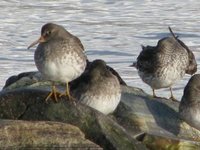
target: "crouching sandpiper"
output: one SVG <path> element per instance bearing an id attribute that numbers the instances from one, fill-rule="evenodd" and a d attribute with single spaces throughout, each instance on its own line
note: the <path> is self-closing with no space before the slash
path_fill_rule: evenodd
<path id="1" fill-rule="evenodd" d="M 119 104 L 121 96 L 121 89 L 120 84 L 116 76 L 111 73 L 106 66 L 106 63 L 102 60 L 94 60 L 89 66 L 87 71 L 81 76 L 72 83 L 73 95 L 77 100 L 105 114 L 108 114 L 113 112 Z"/>

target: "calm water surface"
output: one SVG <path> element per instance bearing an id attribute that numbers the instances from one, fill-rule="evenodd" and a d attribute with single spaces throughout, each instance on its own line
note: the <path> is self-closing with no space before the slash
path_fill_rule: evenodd
<path id="1" fill-rule="evenodd" d="M 200 1 L 194 0 L 175 0 L 170 0 L 163 2 L 159 0 L 136 0 L 132 1 L 128 0 L 119 1 L 113 0 L 96 0 L 92 1 L 88 0 L 42 0 L 33 2 L 32 0 L 3 0 L 0 4 L 0 44 L 1 48 L 0 63 L 0 87 L 2 88 L 7 78 L 12 75 L 27 71 L 32 71 L 36 70 L 33 58 L 34 50 L 27 50 L 27 46 L 39 37 L 40 33 L 40 29 L 42 25 L 48 22 L 53 22 L 63 25 L 69 31 L 80 38 L 85 47 L 87 56 L 90 60 L 99 59 L 103 59 L 111 66 L 116 69 L 128 85 L 139 87 L 151 95 L 151 90 L 149 86 L 143 83 L 139 77 L 135 69 L 128 67 L 134 61 L 141 50 L 140 45 L 156 45 L 157 41 L 162 38 L 169 35 L 168 26 L 171 26 L 176 34 L 179 35 L 181 40 L 192 49 L 199 64 L 200 60 Z M 182 95 L 183 89 L 190 77 L 187 75 L 173 87 L 176 96 L 179 100 Z M 157 90 L 157 94 L 161 96 L 169 96 L 169 89 Z"/>

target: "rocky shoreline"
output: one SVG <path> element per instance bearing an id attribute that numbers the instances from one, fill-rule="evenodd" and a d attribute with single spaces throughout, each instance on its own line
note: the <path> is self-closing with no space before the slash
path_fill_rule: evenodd
<path id="1" fill-rule="evenodd" d="M 49 87 L 50 83 L 43 80 L 43 79 L 38 72 L 28 72 L 12 77 L 8 79 L 4 88 L 0 93 L 0 147 L 6 148 L 22 149 L 31 148 L 46 149 L 44 148 L 59 149 L 109 149 L 129 150 L 162 149 L 179 149 L 183 148 L 194 149 L 200 149 L 200 131 L 190 126 L 182 120 L 181 120 L 178 112 L 179 102 L 175 102 L 165 99 L 156 99 L 146 93 L 139 88 L 122 85 L 122 94 L 121 101 L 114 113 L 106 116 L 87 106 L 77 102 L 76 106 L 68 101 L 66 97 L 61 97 L 58 103 L 51 101 L 45 102 L 44 100 L 50 89 Z M 59 90 L 63 90 L 63 85 L 58 83 Z"/>

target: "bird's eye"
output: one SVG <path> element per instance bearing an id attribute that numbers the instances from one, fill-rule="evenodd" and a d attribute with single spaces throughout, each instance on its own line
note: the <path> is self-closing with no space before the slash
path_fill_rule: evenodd
<path id="1" fill-rule="evenodd" d="M 46 36 L 49 36 L 51 33 L 51 31 L 47 31 L 46 34 Z"/>

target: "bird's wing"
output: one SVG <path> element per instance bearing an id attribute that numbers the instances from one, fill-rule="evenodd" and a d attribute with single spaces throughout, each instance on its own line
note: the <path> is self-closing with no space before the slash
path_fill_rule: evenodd
<path id="1" fill-rule="evenodd" d="M 137 68 L 141 71 L 143 71 L 151 73 L 155 71 L 156 66 L 159 65 L 157 61 L 157 52 L 156 47 L 146 46 L 148 47 L 143 47 L 143 49 L 137 58 Z"/>

